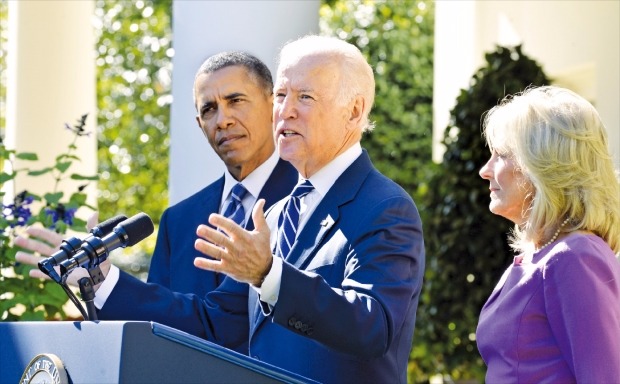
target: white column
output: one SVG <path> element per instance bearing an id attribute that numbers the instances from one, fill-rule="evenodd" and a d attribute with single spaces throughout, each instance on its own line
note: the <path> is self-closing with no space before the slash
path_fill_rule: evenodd
<path id="1" fill-rule="evenodd" d="M 454 106 L 461 89 L 468 88 L 470 79 L 476 65 L 481 64 L 475 48 L 475 41 L 476 22 L 475 15 L 476 3 L 472 1 L 436 1 L 435 6 L 434 84 L 433 97 L 433 161 L 441 162 L 445 149 L 441 142 L 450 118 L 450 111 Z"/>
<path id="2" fill-rule="evenodd" d="M 65 122 L 73 125 L 82 114 L 88 113 L 86 130 L 92 134 L 77 141 L 78 151 L 74 153 L 82 160 L 75 161 L 67 173 L 90 175 L 96 174 L 96 80 L 94 59 L 95 51 L 95 38 L 91 22 L 94 12 L 94 2 L 89 0 L 79 1 L 10 1 L 8 10 L 9 26 L 7 64 L 8 69 L 6 131 L 7 147 L 22 152 L 36 152 L 39 156 L 39 162 L 17 162 L 16 168 L 28 167 L 32 169 L 40 169 L 54 165 L 56 156 L 65 152 L 74 135 L 64 128 Z M 16 179 L 13 191 L 7 191 L 11 195 L 26 190 L 39 194 L 52 191 L 55 183 L 50 175 L 34 177 L 21 176 Z M 61 184 L 66 200 L 83 182 L 69 180 Z M 89 203 L 96 206 L 96 186 L 93 182 L 85 191 L 89 194 Z"/>
<path id="3" fill-rule="evenodd" d="M 255 55 L 266 63 L 275 75 L 276 65 L 275 60 L 280 47 L 286 42 L 309 33 L 318 33 L 319 0 L 231 1 L 189 1 L 175 0 L 173 4 L 173 30 L 175 54 L 173 60 L 173 76 L 172 91 L 174 100 L 171 110 L 171 141 L 169 182 L 170 204 L 173 204 L 199 190 L 222 175 L 224 171 L 223 163 L 212 150 L 196 124 L 192 88 L 195 73 L 204 59 L 220 51 L 243 50 Z"/>
<path id="4" fill-rule="evenodd" d="M 438 143 L 448 122 L 450 111 L 461 88 L 467 88 L 472 75 L 484 64 L 484 55 L 495 49 L 496 44 L 504 46 L 522 43 L 523 52 L 541 65 L 554 84 L 570 88 L 593 102 L 606 126 L 616 167 L 620 168 L 620 94 L 620 2 L 603 0 L 581 1 L 524 0 L 516 1 L 493 0 L 481 1 L 461 1 L 439 0 L 435 5 L 434 104 L 434 159 L 440 161 L 444 150 Z"/>

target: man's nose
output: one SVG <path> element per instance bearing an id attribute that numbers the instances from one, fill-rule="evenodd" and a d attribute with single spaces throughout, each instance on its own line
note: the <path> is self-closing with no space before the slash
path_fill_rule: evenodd
<path id="1" fill-rule="evenodd" d="M 282 119 L 286 119 L 295 118 L 297 114 L 296 108 L 291 98 L 287 96 L 282 99 L 280 103 L 275 105 L 276 117 L 280 117 Z"/>
<path id="2" fill-rule="evenodd" d="M 224 129 L 228 128 L 233 125 L 234 125 L 234 118 L 233 118 L 231 113 L 225 108 L 219 108 L 217 114 L 217 118 L 216 123 L 218 128 L 220 129 Z"/>

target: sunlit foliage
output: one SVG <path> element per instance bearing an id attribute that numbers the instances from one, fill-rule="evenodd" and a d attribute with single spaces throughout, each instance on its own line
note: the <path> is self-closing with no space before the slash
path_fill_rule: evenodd
<path id="1" fill-rule="evenodd" d="M 434 6 L 432 1 L 391 0 L 387 1 L 343 0 L 328 2 L 321 7 L 320 22 L 321 33 L 338 37 L 354 44 L 362 51 L 375 71 L 376 87 L 376 100 L 370 117 L 376 124 L 376 129 L 363 138 L 362 144 L 369 152 L 376 166 L 387 176 L 399 183 L 415 198 L 424 192 L 431 169 L 426 165 L 431 163 L 432 143 L 432 117 Z"/>
<path id="2" fill-rule="evenodd" d="M 171 0 L 152 1 L 97 1 L 95 15 L 95 30 L 97 35 L 96 60 L 97 71 L 98 135 L 99 148 L 98 156 L 100 177 L 98 198 L 100 217 L 107 218 L 119 214 L 132 215 L 140 211 L 147 213 L 157 223 L 168 201 L 167 191 L 170 106 L 172 101 L 171 88 L 172 57 L 173 53 L 171 37 Z"/>

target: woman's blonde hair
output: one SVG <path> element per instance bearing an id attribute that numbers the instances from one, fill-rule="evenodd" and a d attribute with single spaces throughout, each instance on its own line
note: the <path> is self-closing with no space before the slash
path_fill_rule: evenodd
<path id="1" fill-rule="evenodd" d="M 485 138 L 492 149 L 511 154 L 520 170 L 535 188 L 525 224 L 516 226 L 511 239 L 511 246 L 518 251 L 524 251 L 533 243 L 544 241 L 543 234 L 553 232 L 565 219 L 569 219 L 562 231 L 586 230 L 593 232 L 605 240 L 617 255 L 620 251 L 620 184 L 609 149 L 606 131 L 597 111 L 588 101 L 570 90 L 553 86 L 531 87 L 519 94 L 506 97 L 486 114 L 483 125 Z"/>

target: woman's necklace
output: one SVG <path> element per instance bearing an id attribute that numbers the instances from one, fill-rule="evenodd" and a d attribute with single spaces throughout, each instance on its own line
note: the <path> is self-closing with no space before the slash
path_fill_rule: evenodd
<path id="1" fill-rule="evenodd" d="M 544 244 L 536 249 L 536 251 L 539 251 L 552 243 L 556 240 L 560 233 L 562 228 L 570 221 L 570 218 L 566 218 L 560 225 L 557 229 L 553 236 Z"/>

